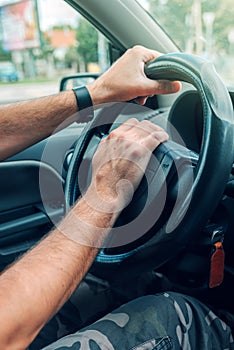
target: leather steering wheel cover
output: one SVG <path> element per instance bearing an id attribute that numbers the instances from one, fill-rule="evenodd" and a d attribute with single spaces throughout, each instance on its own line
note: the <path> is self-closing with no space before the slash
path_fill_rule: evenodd
<path id="1" fill-rule="evenodd" d="M 194 85 L 197 89 L 201 99 L 204 117 L 204 123 L 201 150 L 198 163 L 196 169 L 195 180 L 190 193 L 183 202 L 181 208 L 180 213 L 183 217 L 182 221 L 174 228 L 164 227 L 157 232 L 154 237 L 144 244 L 143 249 L 136 249 L 131 257 L 125 256 L 122 262 L 123 266 L 128 263 L 133 263 L 133 268 L 135 268 L 135 263 L 145 261 L 148 256 L 153 256 L 155 268 L 168 260 L 186 244 L 190 240 L 195 238 L 198 230 L 205 224 L 216 207 L 223 193 L 227 181 L 229 177 L 233 161 L 234 134 L 233 123 L 233 109 L 230 97 L 224 85 L 210 62 L 200 57 L 193 55 L 180 53 L 172 54 L 163 55 L 146 65 L 145 70 L 146 75 L 152 79 L 161 79 L 178 80 L 188 82 Z M 71 205 L 74 203 L 74 194 L 72 191 L 77 171 L 73 166 L 77 159 L 73 159 L 67 176 L 65 194 L 67 188 L 69 189 L 66 195 L 67 202 Z M 74 152 L 80 155 L 84 153 L 90 139 L 95 132 L 93 130 L 89 137 L 83 136 L 82 142 L 78 142 L 82 149 Z M 102 250 L 98 256 L 98 263 L 115 262 L 115 259 L 111 260 L 111 254 L 106 260 Z M 98 116 L 91 124 L 92 129 L 97 121 Z M 202 204 L 202 210 L 196 209 Z M 112 123 L 115 118 L 111 118 Z M 89 132 L 89 126 L 86 130 Z"/>
<path id="2" fill-rule="evenodd" d="M 192 200 L 187 208 L 185 199 L 181 208 L 181 212 L 186 208 L 186 212 L 182 221 L 173 232 L 179 239 L 180 244 L 186 241 L 186 234 L 190 239 L 196 235 L 196 231 L 204 225 L 216 207 L 223 193 L 227 181 L 230 175 L 231 168 L 233 163 L 234 129 L 233 124 L 234 120 L 233 109 L 230 97 L 227 90 L 222 81 L 217 74 L 211 62 L 198 56 L 180 53 L 163 55 L 148 64 L 145 69 L 146 75 L 152 79 L 163 79 L 178 80 L 188 82 L 192 84 L 196 87 L 201 99 L 204 117 L 204 121 L 202 141 L 200 155 L 196 170 L 195 180 L 192 189 Z M 202 198 L 203 211 L 197 210 Z"/>

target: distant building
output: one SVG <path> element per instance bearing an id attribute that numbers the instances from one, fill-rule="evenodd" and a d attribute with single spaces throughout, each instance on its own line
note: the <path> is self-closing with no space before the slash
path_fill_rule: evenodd
<path id="1" fill-rule="evenodd" d="M 76 46 L 77 43 L 76 38 L 76 31 L 72 29 L 67 28 L 65 29 L 53 29 L 45 33 L 45 37 L 49 40 L 51 48 L 54 49 L 54 57 L 60 60 L 63 60 L 67 51 L 69 47 L 74 46 Z"/>

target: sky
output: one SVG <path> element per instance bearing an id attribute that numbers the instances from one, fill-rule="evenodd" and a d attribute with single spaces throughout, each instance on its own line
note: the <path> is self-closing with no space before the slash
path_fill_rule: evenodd
<path id="1" fill-rule="evenodd" d="M 73 25 L 73 24 L 77 23 L 77 14 L 74 9 L 63 0 L 37 0 L 38 4 L 39 13 L 41 30 L 43 31 L 53 26 L 53 25 L 62 24 L 69 24 Z M 18 1 L 14 0 L 0 0 L 0 6 L 11 3 L 16 2 Z"/>
<path id="2" fill-rule="evenodd" d="M 147 10 L 149 10 L 149 0 L 138 0 L 138 1 L 142 6 L 143 7 Z"/>
<path id="3" fill-rule="evenodd" d="M 77 23 L 77 12 L 69 5 L 64 1 L 62 0 L 38 0 L 38 5 L 40 18 L 41 28 L 43 30 L 45 30 L 54 25 L 59 24 L 72 24 L 70 25 Z"/>

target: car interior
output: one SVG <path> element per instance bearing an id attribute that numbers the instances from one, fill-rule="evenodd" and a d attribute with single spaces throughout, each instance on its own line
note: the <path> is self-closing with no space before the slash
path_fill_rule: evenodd
<path id="1" fill-rule="evenodd" d="M 145 74 L 152 79 L 181 80 L 182 90 L 175 95 L 158 95 L 148 98 L 146 106 L 139 106 L 134 100 L 94 108 L 94 119 L 87 123 L 74 123 L 44 140 L 0 163 L 0 264 L 2 270 L 31 248 L 61 220 L 80 195 L 86 190 L 90 180 L 92 157 L 101 139 L 122 122 L 132 117 L 149 120 L 166 128 L 171 139 L 155 151 L 143 179 L 130 204 L 121 214 L 115 225 L 105 248 L 101 249 L 90 271 L 94 275 L 108 280 L 113 289 L 126 300 L 135 296 L 132 286 L 140 282 L 139 293 L 144 294 L 172 290 L 191 295 L 209 304 L 212 308 L 234 313 L 233 293 L 234 277 L 234 234 L 234 162 L 234 90 L 226 87 L 210 63 L 204 58 L 182 52 L 149 13 L 136 0 L 108 0 L 108 7 L 105 0 L 65 0 L 69 4 L 101 32 L 108 41 L 110 65 L 127 50 L 135 45 L 142 45 L 164 53 L 160 58 L 146 65 Z M 96 79 L 99 74 L 85 72 L 61 78 L 58 90 L 62 91 Z"/>

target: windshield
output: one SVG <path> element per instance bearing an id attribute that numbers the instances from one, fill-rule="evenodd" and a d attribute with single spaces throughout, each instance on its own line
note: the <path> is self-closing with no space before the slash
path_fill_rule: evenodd
<path id="1" fill-rule="evenodd" d="M 234 86 L 234 71 L 233 67 L 234 47 L 234 11 L 233 0 L 143 0 L 137 0 L 154 18 L 173 40 L 182 51 L 201 55 L 211 60 L 215 65 L 218 72 L 222 77 L 227 85 Z"/>

